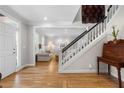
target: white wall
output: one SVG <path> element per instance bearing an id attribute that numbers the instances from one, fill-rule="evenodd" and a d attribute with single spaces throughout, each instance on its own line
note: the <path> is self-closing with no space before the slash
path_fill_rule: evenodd
<path id="1" fill-rule="evenodd" d="M 27 58 L 28 52 L 28 43 L 27 39 L 29 38 L 27 38 L 28 26 L 27 25 L 21 24 L 21 32 L 20 30 L 21 34 L 21 41 L 20 39 L 21 43 L 21 65 L 24 66 L 27 64 L 28 64 L 28 56 Z"/>
<path id="2" fill-rule="evenodd" d="M 33 26 L 31 26 L 29 27 L 28 36 L 28 60 L 30 65 L 35 65 L 35 39 L 34 41 L 35 36 L 35 32 Z"/>
<path id="3" fill-rule="evenodd" d="M 73 24 L 75 22 L 79 22 L 80 21 L 81 23 L 82 19 L 82 18 L 81 14 L 82 16 L 81 11 L 82 11 L 81 7 L 80 7 L 73 21 Z"/>
<path id="4" fill-rule="evenodd" d="M 35 32 L 35 41 L 34 39 L 35 45 L 35 53 L 38 53 L 39 51 L 39 44 L 42 44 L 40 42 L 40 38 L 39 34 Z"/>

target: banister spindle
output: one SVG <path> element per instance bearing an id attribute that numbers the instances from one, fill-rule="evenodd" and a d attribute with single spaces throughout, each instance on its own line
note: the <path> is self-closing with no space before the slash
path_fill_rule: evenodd
<path id="1" fill-rule="evenodd" d="M 99 26 L 99 35 L 101 35 L 102 31 L 102 23 L 100 23 Z"/>
<path id="2" fill-rule="evenodd" d="M 92 31 L 91 29 L 90 36 L 90 42 L 92 42 Z"/>
<path id="3" fill-rule="evenodd" d="M 90 31 L 88 34 L 87 44 L 91 43 L 90 42 Z"/>
<path id="4" fill-rule="evenodd" d="M 116 6 L 114 4 L 113 9 L 113 15 L 114 15 L 116 10 Z"/>
<path id="5" fill-rule="evenodd" d="M 118 9 L 118 5 L 116 5 L 116 11 Z"/>
<path id="6" fill-rule="evenodd" d="M 99 37 L 100 33 L 100 29 L 99 31 L 100 27 L 100 23 L 99 23 L 97 28 L 98 30 L 98 34 L 97 34 Z"/>
<path id="7" fill-rule="evenodd" d="M 96 36 L 97 30 L 96 32 L 96 27 L 94 28 L 95 34 L 95 40 L 97 37 Z"/>

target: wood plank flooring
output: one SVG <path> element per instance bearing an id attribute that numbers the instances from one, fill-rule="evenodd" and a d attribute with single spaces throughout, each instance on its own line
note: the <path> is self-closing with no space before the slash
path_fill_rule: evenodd
<path id="1" fill-rule="evenodd" d="M 22 70 L 18 72 L 13 74 L 6 78 L 1 81 L 0 85 L 1 85 L 5 88 L 9 88 L 13 87 L 20 88 L 107 88 L 118 87 L 118 83 L 117 80 L 113 79 L 109 76 L 105 74 L 102 74 L 98 76 L 96 73 L 89 73 L 71 74 L 60 74 L 57 72 L 58 68 L 58 64 L 55 59 L 54 57 L 50 62 L 37 62 L 37 65 L 34 67 L 29 67 L 25 68 Z"/>

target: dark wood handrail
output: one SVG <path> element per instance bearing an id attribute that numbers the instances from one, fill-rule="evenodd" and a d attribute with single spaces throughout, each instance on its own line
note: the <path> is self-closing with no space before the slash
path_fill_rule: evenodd
<path id="1" fill-rule="evenodd" d="M 107 12 L 109 12 L 112 6 L 113 5 L 110 5 L 107 10 Z"/>
<path id="2" fill-rule="evenodd" d="M 88 30 L 85 31 L 77 37 L 65 47 L 62 49 L 62 53 L 65 51 L 75 43 L 80 39 L 86 35 L 88 33 L 99 24 L 103 22 L 107 17 L 104 18 L 99 22 L 96 24 L 91 28 L 87 31 Z"/>
<path id="3" fill-rule="evenodd" d="M 65 51 L 75 43 L 84 36 L 88 33 L 100 23 L 105 21 L 104 20 L 108 17 L 106 15 L 106 17 L 101 20 L 101 21 L 96 24 L 90 29 L 87 31 L 88 30 L 85 31 L 77 37 L 72 41 L 65 47 L 62 49 L 62 53 Z M 108 13 L 112 7 L 112 5 L 110 5 L 107 10 Z"/>

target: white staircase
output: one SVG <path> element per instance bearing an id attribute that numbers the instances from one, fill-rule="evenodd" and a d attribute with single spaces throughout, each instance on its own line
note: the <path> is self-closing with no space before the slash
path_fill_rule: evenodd
<path id="1" fill-rule="evenodd" d="M 59 63 L 59 72 L 62 73 L 75 73 L 79 72 L 79 73 L 83 71 L 76 71 L 75 68 L 79 68 L 81 67 L 79 63 L 78 65 L 79 60 L 77 60 L 82 58 L 82 62 L 83 60 L 82 56 L 83 56 L 87 56 L 83 59 L 87 58 L 88 61 L 90 58 L 88 58 L 88 54 L 87 51 L 88 52 L 89 49 L 93 48 L 92 51 L 93 51 L 94 48 L 97 52 L 97 48 L 98 50 L 99 52 L 99 49 L 96 47 L 99 46 L 100 46 L 102 48 L 102 46 L 101 46 L 103 44 L 104 40 L 103 39 L 106 35 L 106 27 L 109 22 L 118 9 L 119 6 L 117 5 L 112 5 L 114 6 L 109 6 L 109 8 L 107 10 L 107 14 L 105 18 L 98 23 L 94 25 L 91 29 L 85 31 L 71 42 L 64 48 L 62 50 L 60 54 Z M 88 64 L 88 67 L 92 69 L 93 64 Z M 74 67 L 73 70 L 68 70 L 72 67 Z M 90 55 L 95 53 L 91 52 L 89 55 Z M 88 72 L 88 70 L 84 70 L 84 72 Z M 100 43 L 98 42 L 102 42 L 102 44 L 100 45 L 99 45 Z M 95 55 L 100 55 L 100 53 L 99 53 Z M 95 72 L 95 70 L 90 70 L 93 71 Z M 87 55 L 85 55 L 86 53 L 87 53 L 87 54 Z M 95 58 L 94 59 L 95 61 Z M 85 66 L 85 63 L 84 64 Z"/>

